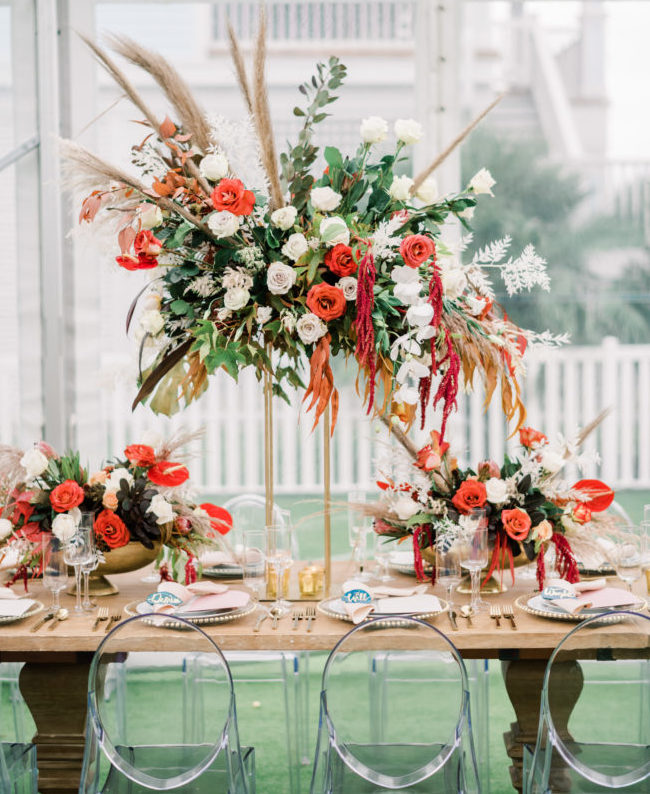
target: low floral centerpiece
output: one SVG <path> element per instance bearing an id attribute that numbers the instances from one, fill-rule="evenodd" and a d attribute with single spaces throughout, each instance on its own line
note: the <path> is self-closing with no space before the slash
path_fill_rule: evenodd
<path id="1" fill-rule="evenodd" d="M 179 580 L 192 581 L 197 575 L 197 558 L 202 548 L 216 543 L 231 529 L 232 521 L 226 510 L 210 503 L 197 505 L 191 497 L 188 468 L 172 459 L 172 455 L 188 439 L 180 437 L 156 448 L 148 445 L 133 444 L 126 447 L 123 456 L 109 462 L 91 475 L 81 464 L 78 451 L 59 455 L 46 443 L 40 442 L 26 452 L 7 446 L 0 446 L 0 554 L 17 551 L 17 569 L 13 580 L 38 575 L 41 570 L 41 545 L 44 536 L 53 535 L 65 543 L 75 534 L 83 510 L 94 514 L 95 543 L 102 561 L 96 574 L 126 572 L 154 561 L 164 547 L 166 551 L 165 575 Z"/>
<path id="2" fill-rule="evenodd" d="M 374 531 L 388 539 L 410 540 L 413 546 L 416 572 L 419 578 L 424 578 L 423 556 L 438 548 L 449 548 L 462 530 L 464 518 L 477 508 L 485 508 L 488 524 L 488 534 L 492 551 L 487 577 L 509 566 L 514 583 L 515 560 L 536 561 L 538 585 L 542 589 L 545 576 L 545 553 L 550 546 L 554 546 L 557 573 L 571 583 L 579 579 L 576 555 L 588 549 L 596 537 L 612 526 L 612 518 L 604 513 L 614 499 L 614 492 L 601 481 L 584 479 L 571 484 L 561 477 L 566 464 L 583 464 L 585 458 L 577 453 L 586 435 L 584 430 L 571 440 L 561 439 L 552 444 L 544 434 L 529 427 L 519 429 L 521 451 L 517 458 L 505 457 L 503 464 L 487 459 L 474 468 L 461 469 L 448 446 L 434 430 L 429 444 L 419 450 L 403 435 L 397 434 L 411 461 L 409 476 L 398 482 L 386 477 L 378 483 L 382 490 L 379 502 L 366 508 L 374 515 Z"/>
<path id="3" fill-rule="evenodd" d="M 461 254 L 469 239 L 458 245 L 442 239 L 448 220 L 467 226 L 480 194 L 491 194 L 494 180 L 483 168 L 462 191 L 441 195 L 432 174 L 441 158 L 413 178 L 404 173 L 407 150 L 423 137 L 423 127 L 413 119 L 397 119 L 388 148 L 389 124 L 375 115 L 361 121 L 357 151 L 347 154 L 326 145 L 321 164 L 313 136 L 346 76 L 346 67 L 335 57 L 317 65 L 313 78 L 298 88 L 306 101 L 292 112 L 304 122 L 296 142 L 277 158 L 264 80 L 265 30 L 263 14 L 255 50 L 254 79 L 249 81 L 237 42 L 232 35 L 233 60 L 249 114 L 242 122 L 204 113 L 170 63 L 123 36 L 109 39 L 115 51 L 154 78 L 174 108 L 177 119 L 161 118 L 149 107 L 111 57 L 92 41 L 88 46 L 142 114 L 147 136 L 131 149 L 134 172 L 122 171 L 69 141 L 63 145 L 75 188 L 87 191 L 79 221 L 110 224 L 115 242 L 113 255 L 120 268 L 152 276 L 129 310 L 127 329 L 137 316 L 141 357 L 140 388 L 134 404 L 149 399 L 152 410 L 172 413 L 204 392 L 209 374 L 222 368 L 234 378 L 248 364 L 272 376 L 274 394 L 286 397 L 286 387 L 303 387 L 316 421 L 330 405 L 335 426 L 338 396 L 329 358 L 338 353 L 355 360 L 367 410 L 397 416 L 410 426 L 420 405 L 423 426 L 427 405 L 442 406 L 442 435 L 463 381 L 468 387 L 477 376 L 483 380 L 488 403 L 498 387 L 505 415 L 521 424 L 525 416 L 518 380 L 527 343 L 556 344 L 564 339 L 522 330 L 510 321 L 496 302 L 488 271 L 493 268 L 503 277 L 509 295 L 536 285 L 548 290 L 545 263 L 530 246 L 515 256 L 508 255 L 509 237 L 482 249 L 463 264 Z M 304 357 L 310 361 L 305 384 L 299 370 Z"/>

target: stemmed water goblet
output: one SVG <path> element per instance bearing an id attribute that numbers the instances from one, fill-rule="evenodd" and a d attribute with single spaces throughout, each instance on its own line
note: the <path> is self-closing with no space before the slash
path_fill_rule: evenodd
<path id="1" fill-rule="evenodd" d="M 445 587 L 448 602 L 450 607 L 453 606 L 452 590 L 461 582 L 461 566 L 457 547 L 453 545 L 448 548 L 437 549 L 435 557 L 436 577 L 436 581 Z"/>
<path id="2" fill-rule="evenodd" d="M 388 568 L 390 560 L 390 556 L 393 550 L 393 545 L 385 535 L 374 534 L 374 558 L 381 572 L 376 578 L 383 582 L 393 581 L 394 577 L 388 573 Z"/>
<path id="3" fill-rule="evenodd" d="M 632 592 L 632 584 L 642 576 L 642 539 L 639 530 L 635 527 L 627 527 L 616 539 L 613 554 L 613 562 L 618 576 L 627 586 L 629 591 Z"/>
<path id="4" fill-rule="evenodd" d="M 353 551 L 353 557 L 358 566 L 358 571 L 355 575 L 355 578 L 361 581 L 367 581 L 373 577 L 364 569 L 367 553 L 367 540 L 369 529 L 370 529 L 368 520 L 361 510 L 353 508 L 352 505 L 361 505 L 366 503 L 366 493 L 363 491 L 353 491 L 348 494 L 348 503 L 350 506 L 348 509 L 348 538 L 349 544 Z"/>
<path id="5" fill-rule="evenodd" d="M 76 602 L 74 611 L 79 614 L 84 612 L 81 601 L 81 587 L 82 565 L 91 563 L 94 559 L 96 554 L 94 538 L 94 512 L 82 512 L 80 522 L 75 533 L 69 540 L 64 548 L 64 558 L 66 563 L 74 568 L 76 587 Z"/>
<path id="6" fill-rule="evenodd" d="M 68 567 L 64 555 L 64 544 L 54 535 L 48 536 L 44 534 L 42 546 L 42 560 L 43 586 L 52 593 L 52 603 L 49 611 L 54 615 L 60 608 L 60 592 L 66 588 L 68 580 Z"/>
<path id="7" fill-rule="evenodd" d="M 291 608 L 290 602 L 286 600 L 285 585 L 286 575 L 293 564 L 293 531 L 291 525 L 275 525 L 266 526 L 266 562 L 270 576 L 275 578 L 276 586 L 276 600 L 270 607 L 271 613 L 280 617 L 289 613 Z"/>
<path id="8" fill-rule="evenodd" d="M 481 572 L 488 562 L 488 524 L 486 510 L 482 508 L 472 510 L 469 515 L 461 517 L 461 526 L 458 547 L 461 567 L 469 571 L 471 576 L 471 586 L 472 590 L 470 608 L 473 612 L 486 611 L 490 605 L 480 597 L 480 580 Z"/>
<path id="9" fill-rule="evenodd" d="M 83 596 L 82 609 L 86 612 L 90 612 L 97 606 L 90 600 L 89 583 L 90 573 L 98 567 L 100 561 L 98 553 L 96 548 L 94 548 L 94 552 L 91 559 L 81 565 L 81 569 L 83 576 Z"/>
<path id="10" fill-rule="evenodd" d="M 243 549 L 241 559 L 244 585 L 253 592 L 255 600 L 259 601 L 264 596 L 266 565 L 266 536 L 264 530 L 244 530 L 243 535 Z"/>

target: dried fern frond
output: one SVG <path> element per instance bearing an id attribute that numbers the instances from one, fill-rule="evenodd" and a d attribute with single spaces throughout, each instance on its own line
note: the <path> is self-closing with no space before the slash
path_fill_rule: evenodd
<path id="1" fill-rule="evenodd" d="M 420 173 L 416 177 L 410 191 L 413 196 L 421 185 L 447 158 L 465 139 L 482 120 L 505 96 L 505 92 L 498 96 L 472 121 L 465 128 L 449 145 L 443 152 L 434 159 L 432 163 L 428 166 Z"/>
<path id="2" fill-rule="evenodd" d="M 578 432 L 577 445 L 579 447 L 584 443 L 587 438 L 604 420 L 612 411 L 612 407 L 608 407 L 601 412 L 598 416 Z"/>
<path id="3" fill-rule="evenodd" d="M 278 170 L 265 75 L 266 47 L 266 16 L 263 6 L 260 11 L 259 26 L 254 63 L 254 76 L 253 115 L 261 147 L 262 162 L 269 178 L 272 208 L 276 209 L 282 207 L 284 203 Z"/>
<path id="4" fill-rule="evenodd" d="M 106 37 L 112 49 L 131 63 L 150 74 L 163 91 L 177 113 L 185 132 L 192 135 L 193 142 L 204 152 L 208 149 L 210 142 L 210 132 L 205 113 L 195 100 L 188 85 L 174 67 L 162 56 L 145 48 L 127 36 L 113 34 Z"/>
<path id="5" fill-rule="evenodd" d="M 230 51 L 235 69 L 237 80 L 249 113 L 253 114 L 253 104 L 244 61 L 235 32 L 230 22 L 228 25 L 228 32 L 230 43 Z"/>

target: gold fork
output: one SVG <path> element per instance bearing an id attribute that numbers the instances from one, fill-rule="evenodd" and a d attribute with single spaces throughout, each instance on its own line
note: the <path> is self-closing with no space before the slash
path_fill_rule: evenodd
<path id="1" fill-rule="evenodd" d="M 305 610 L 305 617 L 307 620 L 307 627 L 306 631 L 311 633 L 312 627 L 312 623 L 316 618 L 316 610 L 314 606 L 308 606 Z"/>
<path id="2" fill-rule="evenodd" d="M 501 612 L 501 608 L 498 606 L 490 606 L 490 617 L 496 621 L 497 628 L 501 627 L 500 626 L 500 620 L 502 616 Z"/>
<path id="3" fill-rule="evenodd" d="M 100 622 L 108 620 L 109 614 L 108 607 L 100 607 L 98 610 L 97 616 L 92 627 L 92 631 L 96 631 L 99 626 Z"/>
<path id="4" fill-rule="evenodd" d="M 293 611 L 292 616 L 293 623 L 292 628 L 294 631 L 298 629 L 299 623 L 300 620 L 305 618 L 305 610 L 301 609 L 297 609 Z"/>
<path id="5" fill-rule="evenodd" d="M 105 634 L 109 632 L 114 623 L 118 623 L 122 618 L 121 611 L 112 615 L 108 621 L 105 631 Z"/>
<path id="6" fill-rule="evenodd" d="M 505 619 L 511 622 L 511 627 L 513 630 L 517 630 L 513 608 L 511 604 L 508 604 L 503 606 L 502 614 Z"/>

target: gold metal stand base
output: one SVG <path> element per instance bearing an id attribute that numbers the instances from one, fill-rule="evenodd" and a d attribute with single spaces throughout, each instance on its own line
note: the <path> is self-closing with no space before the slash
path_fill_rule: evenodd
<path id="1" fill-rule="evenodd" d="M 504 583 L 500 583 L 496 576 L 492 575 L 486 583 L 482 585 L 480 591 L 482 595 L 489 595 L 498 594 L 503 592 L 507 592 L 508 588 Z M 457 588 L 456 592 L 463 594 L 471 594 L 472 590 L 471 585 L 471 577 L 466 574 Z"/>

